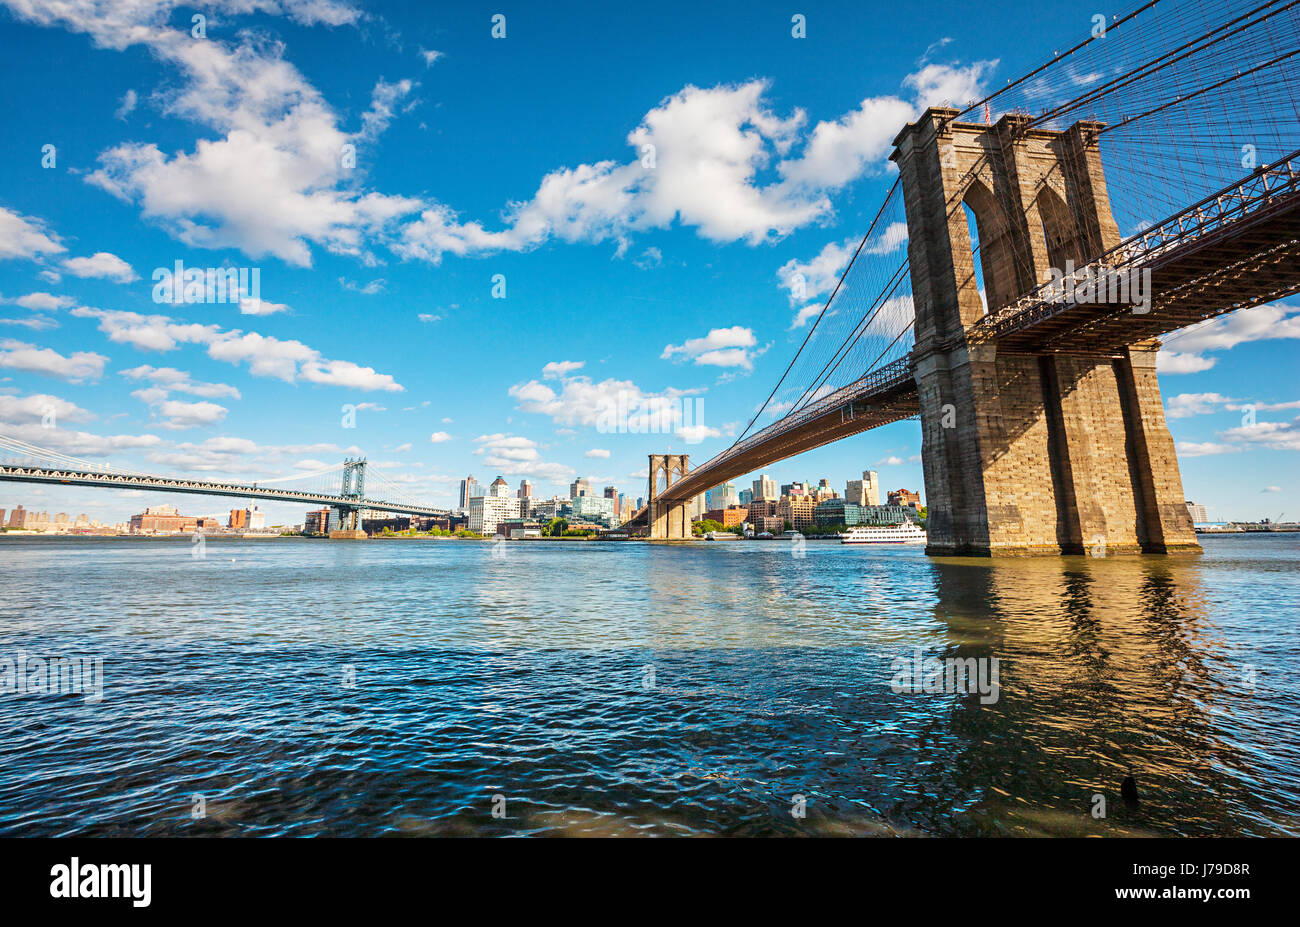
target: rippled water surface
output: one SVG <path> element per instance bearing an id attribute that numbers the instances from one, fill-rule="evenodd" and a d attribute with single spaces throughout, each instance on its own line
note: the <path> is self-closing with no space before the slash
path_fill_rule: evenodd
<path id="1" fill-rule="evenodd" d="M 518 543 L 502 546 L 458 541 L 209 541 L 200 560 L 185 540 L 0 538 L 0 657 L 102 656 L 103 701 L 72 694 L 0 694 L 0 834 L 1300 834 L 1299 535 L 1206 538 L 1203 556 L 977 560 L 929 560 L 919 549 L 864 549 L 810 541 L 801 560 L 783 543 Z M 895 659 L 912 659 L 918 647 L 925 656 L 999 658 L 999 697 L 893 692 Z M 1131 773 L 1142 802 L 1122 803 L 1118 785 Z M 1093 818 L 1097 795 L 1106 796 L 1106 817 Z"/>

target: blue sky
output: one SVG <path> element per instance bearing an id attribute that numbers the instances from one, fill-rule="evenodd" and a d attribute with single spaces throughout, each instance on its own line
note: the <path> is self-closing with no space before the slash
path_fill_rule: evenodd
<path id="1" fill-rule="evenodd" d="M 698 463 L 725 447 L 776 381 L 804 334 L 797 301 L 783 284 L 795 270 L 831 283 L 892 181 L 887 158 L 896 129 L 924 104 L 967 100 L 1027 70 L 1066 39 L 1087 33 L 1091 4 L 992 3 L 971 19 L 969 4 L 822 4 L 806 8 L 807 38 L 792 38 L 790 8 L 751 3 L 622 5 L 374 4 L 240 0 L 206 5 L 203 36 L 192 35 L 194 8 L 166 3 L 0 3 L 4 125 L 0 158 L 0 433 L 118 466 L 213 477 L 276 477 L 359 453 L 430 504 L 452 505 L 460 477 L 532 479 L 540 495 L 562 492 L 576 475 L 641 496 L 647 452 L 688 451 Z M 1221 517 L 1300 515 L 1293 465 L 1300 444 L 1293 363 L 1300 301 L 1233 315 L 1182 338 L 1161 368 L 1187 494 Z M 771 467 L 777 480 L 829 477 L 835 486 L 871 467 L 888 487 L 922 488 L 919 424 L 904 421 Z M 175 265 L 258 269 L 261 303 L 157 303 L 153 272 Z M 603 434 L 595 424 L 602 398 L 621 393 L 650 403 L 702 399 L 702 424 L 657 435 Z M 17 504 L 117 520 L 161 498 L 6 485 L 0 507 Z M 179 499 L 189 513 L 223 512 L 229 501 Z M 275 507 L 274 519 L 301 521 L 298 507 Z M 495 13 L 505 14 L 505 39 L 491 37 Z M 1035 23 L 1032 42 L 1007 22 Z M 1256 403 L 1255 424 L 1243 420 L 1243 404 Z"/>

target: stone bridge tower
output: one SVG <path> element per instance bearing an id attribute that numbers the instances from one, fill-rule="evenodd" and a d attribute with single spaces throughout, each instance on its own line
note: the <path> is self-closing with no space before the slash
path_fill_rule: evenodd
<path id="1" fill-rule="evenodd" d="M 689 455 L 672 455 L 650 454 L 648 473 L 649 481 L 646 514 L 650 540 L 689 540 L 692 536 L 689 501 L 660 500 L 661 495 L 689 472 Z"/>
<path id="2" fill-rule="evenodd" d="M 1076 553 L 1104 544 L 1105 552 L 1199 550 L 1185 503 L 1173 443 L 1165 421 L 1154 365 L 1159 342 L 1134 343 L 1119 355 L 1009 354 L 992 344 L 967 343 L 966 332 L 986 314 L 978 285 L 965 205 L 974 215 L 985 295 L 990 312 L 1008 304 L 1048 279 L 1047 269 L 1084 264 L 1122 240 L 1110 209 L 1097 136 L 1100 123 L 1078 122 L 1063 132 L 1026 128 L 1027 116 L 1008 113 L 993 126 L 956 122 L 957 109 L 931 108 L 897 136 L 892 157 L 899 167 L 909 234 L 909 253 L 916 316 L 913 360 L 920 398 L 930 553 L 941 555 Z"/>

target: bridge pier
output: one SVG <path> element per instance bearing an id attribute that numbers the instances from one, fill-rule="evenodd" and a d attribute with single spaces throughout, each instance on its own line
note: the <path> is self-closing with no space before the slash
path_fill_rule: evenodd
<path id="1" fill-rule="evenodd" d="M 1064 132 L 1021 129 L 1027 117 L 1008 114 L 993 126 L 955 123 L 956 110 L 933 108 L 901 132 L 895 142 L 907 216 L 917 335 L 913 358 L 920 402 L 931 555 L 1003 555 L 1200 550 L 1185 506 L 1173 443 L 1165 421 L 1154 365 L 1158 342 L 1136 342 L 1118 354 L 1010 353 L 991 343 L 969 342 L 965 334 L 989 311 L 1010 303 L 1068 260 L 1081 264 L 1120 239 L 1111 213 L 1093 123 L 1079 123 Z M 981 298 L 965 206 L 974 214 L 984 288 Z"/>
<path id="2" fill-rule="evenodd" d="M 361 525 L 359 511 L 353 508 L 336 507 L 339 528 L 329 532 L 329 540 L 366 540 L 367 536 Z"/>
<path id="3" fill-rule="evenodd" d="M 648 471 L 647 520 L 650 540 L 688 540 L 693 537 L 689 507 L 691 500 L 673 500 L 662 496 L 668 489 L 686 475 L 689 469 L 689 455 L 666 455 L 650 454 Z"/>

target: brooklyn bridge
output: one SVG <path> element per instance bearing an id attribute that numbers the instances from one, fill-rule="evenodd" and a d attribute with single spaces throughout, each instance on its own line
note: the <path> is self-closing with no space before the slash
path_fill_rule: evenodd
<path id="1" fill-rule="evenodd" d="M 1090 34 L 981 100 L 929 108 L 897 132 L 891 157 L 897 176 L 838 283 L 781 378 L 731 447 L 692 469 L 688 455 L 651 454 L 647 503 L 626 525 L 659 540 L 690 538 L 690 502 L 705 490 L 788 457 L 898 420 L 920 417 L 931 555 L 1078 553 L 1101 539 L 1109 551 L 1161 553 L 1198 549 L 1155 372 L 1160 337 L 1233 311 L 1276 300 L 1300 290 L 1300 15 L 1296 2 L 1206 3 L 1157 0 L 1109 21 L 1095 20 Z"/>

